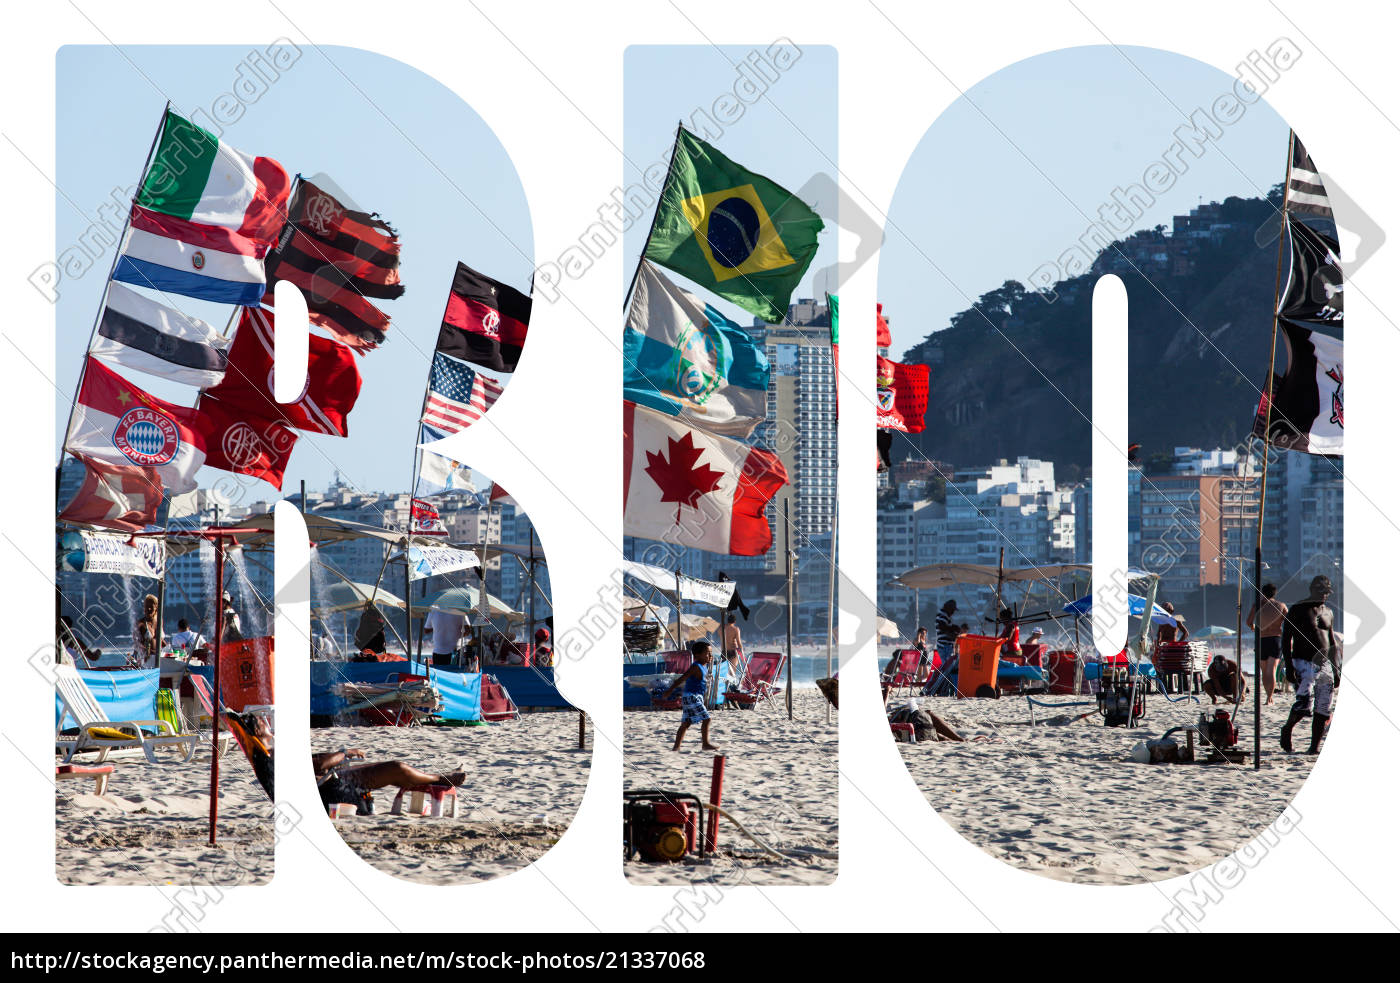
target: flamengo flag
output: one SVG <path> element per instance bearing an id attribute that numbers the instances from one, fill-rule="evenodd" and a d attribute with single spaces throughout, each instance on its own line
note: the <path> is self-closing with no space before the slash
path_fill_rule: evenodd
<path id="1" fill-rule="evenodd" d="M 1315 166 L 1301 141 L 1293 133 L 1292 138 L 1292 157 L 1289 170 L 1287 196 L 1287 211 L 1310 214 L 1333 219 L 1333 213 L 1327 193 Z"/>
<path id="2" fill-rule="evenodd" d="M 252 304 L 263 294 L 265 277 L 263 261 L 269 246 L 223 227 L 202 225 L 133 205 L 130 223 L 123 239 L 112 280 L 221 303 Z"/>
<path id="3" fill-rule="evenodd" d="M 1343 448 L 1343 340 L 1308 329 L 1303 325 L 1280 318 L 1277 324 L 1283 333 L 1288 353 L 1287 367 L 1283 375 L 1275 375 L 1273 381 L 1273 403 L 1267 442 L 1273 446 L 1320 455 L 1342 455 Z M 1259 403 L 1253 430 L 1255 436 L 1264 436 L 1269 394 L 1266 390 Z"/>
<path id="4" fill-rule="evenodd" d="M 353 209 L 322 188 L 308 180 L 300 179 L 288 209 L 288 224 L 282 229 L 277 247 L 267 260 L 269 282 L 284 277 L 283 268 L 295 269 L 307 277 L 318 277 L 367 297 L 393 299 L 402 295 L 404 288 L 399 280 L 400 244 L 394 229 L 376 215 Z"/>
<path id="5" fill-rule="evenodd" d="M 216 399 L 231 411 L 255 420 L 268 420 L 306 431 L 345 437 L 348 431 L 347 419 L 358 398 L 362 380 L 350 349 L 332 340 L 316 335 L 308 335 L 307 382 L 302 394 L 295 402 L 280 405 L 273 396 L 274 346 L 274 320 L 271 312 L 254 307 L 244 308 L 228 357 L 228 370 L 221 383 L 207 390 L 205 395 Z"/>
<path id="6" fill-rule="evenodd" d="M 439 352 L 495 370 L 511 373 L 515 371 L 526 336 L 532 305 L 530 297 L 458 262 L 436 346 Z"/>
<path id="7" fill-rule="evenodd" d="M 768 503 L 789 479 L 782 462 L 770 452 L 697 429 L 677 419 L 624 400 L 624 532 L 710 552 L 760 556 L 769 550 L 774 539 L 765 512 Z"/>
<path id="8" fill-rule="evenodd" d="M 206 449 L 205 464 L 211 467 L 264 480 L 280 490 L 286 466 L 297 437 L 294 431 L 274 421 L 243 417 L 241 412 L 213 399 L 202 399 L 196 410 L 198 428 L 202 431 Z"/>
<path id="9" fill-rule="evenodd" d="M 163 491 L 160 479 L 154 468 L 131 465 L 112 465 L 85 455 L 76 455 L 86 469 L 83 483 L 70 502 L 58 515 L 58 520 L 82 525 L 97 526 L 131 532 L 137 532 L 156 522 L 157 511 L 163 499 Z"/>
<path id="10" fill-rule="evenodd" d="M 877 427 L 897 430 L 909 433 L 918 433 L 924 430 L 929 391 L 929 367 L 921 364 L 903 364 L 880 356 L 877 361 Z"/>
<path id="11" fill-rule="evenodd" d="M 152 396 L 132 384 L 98 360 L 89 355 L 64 447 L 68 452 L 112 464 L 154 468 L 167 489 L 178 495 L 196 488 L 195 474 L 206 459 L 205 436 L 194 409 L 171 404 Z"/>
<path id="12" fill-rule="evenodd" d="M 423 416 L 421 422 L 438 435 L 445 436 L 464 430 L 483 415 L 502 393 L 502 386 L 500 382 L 487 376 L 460 360 L 439 352 L 434 355 Z"/>
<path id="13" fill-rule="evenodd" d="M 156 151 L 134 204 L 196 225 L 225 229 L 247 240 L 268 245 L 275 241 L 285 221 L 290 182 L 285 169 L 274 159 L 249 155 L 219 141 L 216 136 L 167 109 Z"/>
<path id="14" fill-rule="evenodd" d="M 810 207 L 778 184 L 737 164 L 681 127 L 644 256 L 648 259 L 680 274 L 770 323 L 784 320 L 791 295 L 818 251 L 817 234 L 824 227 L 821 219 Z"/>
<path id="15" fill-rule="evenodd" d="M 109 363 L 202 388 L 215 385 L 222 379 L 227 365 L 230 340 L 207 323 L 160 304 L 117 283 L 109 284 L 104 310 L 90 352 Z"/>
<path id="16" fill-rule="evenodd" d="M 745 437 L 765 418 L 769 370 L 768 358 L 745 331 L 676 286 L 648 261 L 641 261 L 624 334 L 624 394 L 628 399 L 716 433 Z"/>

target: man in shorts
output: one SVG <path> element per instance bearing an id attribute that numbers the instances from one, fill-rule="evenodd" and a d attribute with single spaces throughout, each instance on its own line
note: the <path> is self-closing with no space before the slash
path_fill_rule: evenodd
<path id="1" fill-rule="evenodd" d="M 1307 754 L 1317 754 L 1330 721 L 1334 692 L 1341 682 L 1340 654 L 1333 629 L 1333 611 L 1325 604 L 1333 589 L 1329 578 L 1320 574 L 1310 582 L 1310 597 L 1289 607 L 1284 619 L 1282 638 L 1282 654 L 1289 680 L 1295 687 L 1297 696 L 1280 736 L 1281 747 L 1290 754 L 1293 750 L 1291 738 L 1293 727 L 1307 717 L 1312 716 L 1311 741 Z"/>

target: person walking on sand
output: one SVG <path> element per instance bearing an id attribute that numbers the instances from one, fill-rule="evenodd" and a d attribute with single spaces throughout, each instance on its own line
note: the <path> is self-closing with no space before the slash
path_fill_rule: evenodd
<path id="1" fill-rule="evenodd" d="M 1296 698 L 1280 736 L 1280 744 L 1286 752 L 1293 752 L 1291 736 L 1294 726 L 1308 716 L 1312 717 L 1311 740 L 1307 754 L 1318 754 L 1331 716 L 1334 692 L 1341 684 L 1340 656 L 1333 627 L 1333 611 L 1325 604 L 1332 591 L 1331 580 L 1322 574 L 1311 579 L 1309 598 L 1289 606 L 1284 619 L 1282 639 L 1282 655 L 1289 681 L 1295 686 Z"/>
<path id="2" fill-rule="evenodd" d="M 740 629 L 733 614 L 727 616 L 726 624 L 723 630 L 723 648 L 725 658 L 732 663 L 743 661 L 743 643 Z"/>
<path id="3" fill-rule="evenodd" d="M 691 644 L 692 665 L 669 686 L 664 695 L 666 699 L 670 698 L 678 687 L 684 686 L 682 693 L 682 721 L 676 734 L 672 750 L 679 753 L 683 738 L 691 724 L 699 722 L 701 726 L 702 750 L 719 751 L 718 747 L 711 744 L 709 739 L 711 719 L 704 702 L 708 688 L 711 647 L 707 641 L 697 640 Z"/>
<path id="4" fill-rule="evenodd" d="M 1258 628 L 1260 635 L 1260 649 L 1257 668 L 1257 673 L 1264 686 L 1265 705 L 1272 704 L 1277 682 L 1276 672 L 1282 651 L 1282 639 L 1284 619 L 1288 608 L 1276 598 L 1277 588 L 1273 583 L 1265 583 L 1260 590 L 1261 596 L 1250 611 L 1246 623 L 1250 629 Z"/>

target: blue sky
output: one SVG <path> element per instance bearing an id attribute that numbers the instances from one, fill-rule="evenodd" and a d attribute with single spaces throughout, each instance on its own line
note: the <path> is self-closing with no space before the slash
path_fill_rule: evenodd
<path id="1" fill-rule="evenodd" d="M 802 46 L 800 55 L 736 121 L 724 127 L 723 136 L 714 141 L 719 150 L 734 161 L 773 180 L 797 194 L 813 176 L 837 175 L 837 53 L 833 47 Z M 623 185 L 640 184 L 643 170 L 654 163 L 668 161 L 678 119 L 688 124 L 698 108 L 712 109 L 718 97 L 731 92 L 740 76 L 733 63 L 743 63 L 753 52 L 765 53 L 767 42 L 748 46 L 634 45 L 625 50 L 623 82 L 624 104 Z M 819 249 L 793 298 L 818 296 L 835 284 L 815 283 L 816 273 L 837 260 L 837 231 L 829 220 L 819 239 Z M 644 244 L 651 218 L 650 212 L 625 233 L 624 290 L 631 278 Z M 702 297 L 740 324 L 752 324 L 753 315 L 703 290 Z M 696 286 L 678 274 L 666 273 L 691 290 Z"/>
<path id="2" fill-rule="evenodd" d="M 353 49 L 303 47 L 301 55 L 220 136 L 242 151 L 275 158 L 292 174 L 328 174 L 362 209 L 379 212 L 401 234 L 403 297 L 378 303 L 394 320 L 385 344 L 359 361 L 364 384 L 345 439 L 303 433 L 293 453 L 284 492 L 294 492 L 297 478 L 319 489 L 338 467 L 348 482 L 367 490 L 404 490 L 409 482 L 420 400 L 455 265 L 459 260 L 525 291 L 535 259 L 529 211 L 515 168 L 491 130 L 461 98 L 418 70 L 380 55 Z M 57 241 L 60 251 L 77 241 L 115 189 L 135 185 L 167 98 L 185 115 L 210 107 L 240 76 L 251 77 L 245 65 L 251 47 L 67 46 L 57 55 Z M 61 283 L 57 315 L 57 448 L 113 252 L 109 247 L 84 276 Z M 131 372 L 130 380 L 163 398 L 189 406 L 196 390 Z M 163 302 L 222 327 L 232 308 L 168 296 Z M 251 497 L 276 497 L 271 485 L 253 481 Z M 224 473 L 205 469 L 200 484 L 209 485 Z"/>
<path id="3" fill-rule="evenodd" d="M 1059 50 L 1012 64 L 970 88 L 932 123 L 909 160 L 890 205 L 878 276 L 879 296 L 890 318 L 896 356 L 930 332 L 947 328 L 948 318 L 1006 279 L 1022 279 L 1075 243 L 1117 187 L 1142 182 L 1145 169 L 1165 153 L 1186 116 L 1232 90 L 1234 77 L 1194 59 L 1150 48 L 1099 46 Z M 1288 126 L 1267 104 L 1267 92 L 1198 157 L 1183 156 L 1192 165 L 1132 226 L 1148 229 L 1205 201 L 1260 195 L 1283 178 Z M 943 81 L 931 75 L 932 91 L 945 91 Z M 1326 169 L 1325 155 L 1310 147 L 1319 166 Z"/>

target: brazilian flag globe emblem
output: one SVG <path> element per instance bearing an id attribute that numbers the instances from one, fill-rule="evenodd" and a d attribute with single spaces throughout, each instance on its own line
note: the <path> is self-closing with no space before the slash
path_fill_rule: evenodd
<path id="1" fill-rule="evenodd" d="M 790 298 L 815 255 L 822 220 L 808 205 L 774 182 L 731 161 L 714 148 L 682 127 L 644 257 L 691 279 L 771 324 L 785 318 Z"/>

